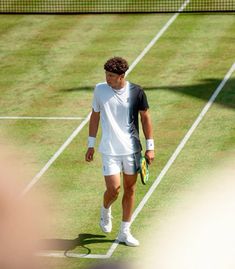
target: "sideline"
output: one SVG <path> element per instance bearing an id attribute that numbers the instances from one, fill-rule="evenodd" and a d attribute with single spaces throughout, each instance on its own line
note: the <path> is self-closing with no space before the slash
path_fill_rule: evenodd
<path id="1" fill-rule="evenodd" d="M 35 176 L 26 187 L 21 194 L 23 196 L 37 183 L 42 176 L 49 168 L 60 155 L 72 141 L 83 128 L 87 123 L 89 121 L 91 113 L 88 114 L 88 115 L 82 122 L 72 133 L 64 143 L 56 152 L 46 164 L 40 171 L 39 173 L 35 175 Z"/>

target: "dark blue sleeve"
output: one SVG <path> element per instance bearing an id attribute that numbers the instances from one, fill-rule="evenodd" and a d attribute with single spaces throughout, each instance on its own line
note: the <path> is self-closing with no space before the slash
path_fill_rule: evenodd
<path id="1" fill-rule="evenodd" d="M 143 111 L 147 110 L 149 107 L 149 106 L 148 102 L 147 97 L 143 89 L 140 89 L 140 90 L 138 98 L 138 110 Z"/>

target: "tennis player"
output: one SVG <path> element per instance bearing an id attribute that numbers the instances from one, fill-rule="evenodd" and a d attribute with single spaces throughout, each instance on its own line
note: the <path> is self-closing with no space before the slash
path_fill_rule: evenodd
<path id="1" fill-rule="evenodd" d="M 100 225 L 103 232 L 110 233 L 112 229 L 111 205 L 117 198 L 120 190 L 121 180 L 121 173 L 123 173 L 123 184 L 124 192 L 122 200 L 122 221 L 120 231 L 118 237 L 119 242 L 123 242 L 129 246 L 139 246 L 139 241 L 133 237 L 130 230 L 131 218 L 134 205 L 134 198 L 137 176 L 138 165 L 142 148 L 139 137 L 138 115 L 140 115 L 142 127 L 146 140 L 146 148 L 145 155 L 150 165 L 154 159 L 154 145 L 152 124 L 150 119 L 148 102 L 145 93 L 141 87 L 126 80 L 125 74 L 129 67 L 127 61 L 120 57 L 115 57 L 108 60 L 104 66 L 106 77 L 106 82 L 97 84 L 94 90 L 94 94 L 92 106 L 92 112 L 89 125 L 88 149 L 85 157 L 88 162 L 93 161 L 95 143 L 100 119 L 101 117 L 102 135 L 99 150 L 102 155 L 103 169 L 103 173 L 106 185 L 106 191 L 104 192 L 103 203 L 101 210 Z"/>

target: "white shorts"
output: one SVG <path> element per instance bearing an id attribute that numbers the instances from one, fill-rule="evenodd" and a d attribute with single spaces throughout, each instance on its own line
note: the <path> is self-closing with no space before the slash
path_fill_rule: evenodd
<path id="1" fill-rule="evenodd" d="M 125 155 L 120 156 L 106 155 L 102 154 L 103 168 L 103 175 L 106 176 L 118 174 L 122 172 L 123 172 L 128 175 L 132 175 L 137 173 L 137 169 L 136 162 L 135 154 Z"/>

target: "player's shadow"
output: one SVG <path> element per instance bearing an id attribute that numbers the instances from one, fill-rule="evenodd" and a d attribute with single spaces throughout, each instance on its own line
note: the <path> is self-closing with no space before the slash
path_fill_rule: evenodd
<path id="1" fill-rule="evenodd" d="M 73 250 L 78 247 L 81 247 L 85 249 L 87 253 L 86 252 L 87 255 L 91 253 L 91 250 L 87 245 L 99 243 L 112 243 L 116 240 L 108 239 L 104 239 L 107 237 L 104 235 L 100 235 L 84 233 L 80 233 L 77 238 L 73 239 L 43 239 L 38 242 L 38 247 L 39 251 L 64 251 L 65 253 L 69 251 Z"/>
<path id="2" fill-rule="evenodd" d="M 92 86 L 84 86 L 71 88 L 65 89 L 61 89 L 58 91 L 62 92 L 67 93 L 75 92 L 88 91 L 92 91 L 94 90 L 94 86 L 96 85 Z"/>
<path id="3" fill-rule="evenodd" d="M 202 80 L 195 84 L 177 85 L 171 85 L 153 86 L 149 87 L 144 85 L 141 85 L 146 92 L 150 91 L 154 91 L 165 90 L 184 95 L 193 96 L 191 97 L 204 100 L 207 102 L 213 93 L 218 87 L 221 83 L 223 79 L 210 78 Z M 220 93 L 217 97 L 214 102 L 225 107 L 229 107 L 230 108 L 235 109 L 235 78 L 230 78 L 223 87 L 222 91 Z M 67 93 L 76 92 L 78 93 L 84 91 L 93 91 L 93 86 L 87 86 L 85 87 L 76 87 L 68 89 L 61 89 L 60 91 Z M 159 102 L 156 100 L 156 104 Z M 224 90 L 226 87 L 226 91 Z"/>
<path id="4" fill-rule="evenodd" d="M 166 90 L 171 91 L 178 94 L 191 96 L 194 98 L 202 99 L 206 101 L 207 102 L 215 91 L 220 85 L 222 89 L 217 97 L 214 102 L 215 103 L 225 107 L 235 109 L 235 78 L 230 78 L 227 82 L 226 84 L 222 85 L 221 84 L 222 80 L 211 78 L 213 79 L 206 79 L 201 81 L 201 83 L 189 85 L 166 85 L 154 87 L 145 87 L 145 91 Z"/>

